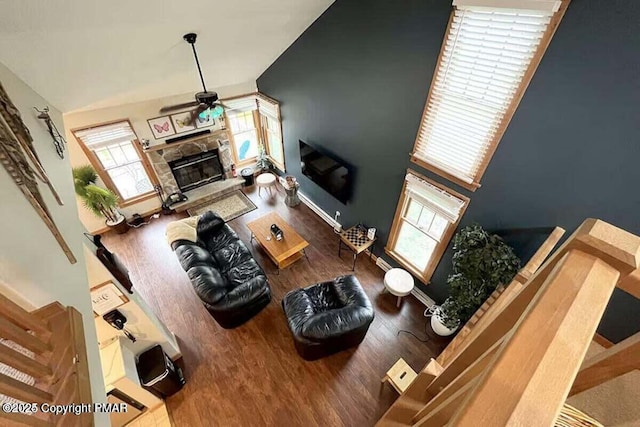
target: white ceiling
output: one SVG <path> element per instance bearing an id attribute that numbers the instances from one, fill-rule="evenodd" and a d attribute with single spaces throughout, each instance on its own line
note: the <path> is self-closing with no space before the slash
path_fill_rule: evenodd
<path id="1" fill-rule="evenodd" d="M 334 0 L 191 0 L 187 1 L 171 0 L 0 0 L 0 61 L 60 110 L 66 112 L 96 104 L 103 107 L 125 102 L 134 102 L 201 90 L 190 46 L 181 39 L 186 32 L 198 32 L 197 48 L 208 89 L 255 80 Z"/>

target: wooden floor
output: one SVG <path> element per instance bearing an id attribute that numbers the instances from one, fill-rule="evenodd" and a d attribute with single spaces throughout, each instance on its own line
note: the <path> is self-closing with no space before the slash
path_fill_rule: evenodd
<path id="1" fill-rule="evenodd" d="M 135 289 L 143 296 L 155 312 L 178 337 L 183 355 L 187 383 L 183 390 L 167 400 L 167 407 L 174 426 L 372 426 L 398 396 L 387 384 L 382 388 L 380 380 L 388 369 L 402 356 L 416 371 L 442 350 L 444 343 L 433 336 L 426 344 L 405 333 L 397 334 L 400 329 L 410 330 L 424 339 L 426 320 L 423 316 L 424 306 L 412 296 L 406 297 L 400 310 L 395 306 L 396 298 L 389 294 L 381 294 L 383 271 L 362 254 L 358 261 L 355 273 L 373 303 L 377 315 L 360 347 L 313 362 L 304 361 L 296 353 L 280 303 L 285 293 L 290 290 L 351 272 L 351 253 L 343 249 L 341 259 L 337 255 L 337 238 L 332 229 L 305 205 L 290 209 L 284 205 L 282 192 L 271 200 L 263 191 L 262 198 L 251 188 L 245 191 L 259 208 L 229 223 L 249 245 L 249 234 L 246 223 L 274 209 L 311 244 L 307 251 L 309 262 L 303 258 L 276 276 L 271 262 L 257 246 L 251 247 L 253 254 L 268 274 L 273 297 L 272 302 L 255 317 L 240 327 L 232 330 L 222 329 L 201 305 L 186 275 L 165 240 L 164 233 L 166 224 L 182 215 L 163 216 L 147 225 L 123 235 L 109 235 L 104 238 L 106 246 L 119 255 L 130 270 Z"/>

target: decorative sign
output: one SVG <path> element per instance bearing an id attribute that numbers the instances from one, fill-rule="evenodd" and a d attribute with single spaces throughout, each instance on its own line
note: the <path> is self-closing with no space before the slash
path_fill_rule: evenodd
<path id="1" fill-rule="evenodd" d="M 101 316 L 121 306 L 129 301 L 127 297 L 117 288 L 115 284 L 109 281 L 99 285 L 91 289 L 91 298 L 93 310 L 96 316 Z"/>

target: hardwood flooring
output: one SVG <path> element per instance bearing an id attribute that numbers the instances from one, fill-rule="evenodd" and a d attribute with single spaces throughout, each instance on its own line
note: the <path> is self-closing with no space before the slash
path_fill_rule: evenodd
<path id="1" fill-rule="evenodd" d="M 401 356 L 417 371 L 442 350 L 447 341 L 432 336 L 426 344 L 405 333 L 397 334 L 402 328 L 425 338 L 424 306 L 412 296 L 406 297 L 401 308 L 396 308 L 396 297 L 379 293 L 383 287 L 383 271 L 362 254 L 358 260 L 355 273 L 374 305 L 376 317 L 360 347 L 313 362 L 304 361 L 297 354 L 280 304 L 285 293 L 292 289 L 351 273 L 351 253 L 343 249 L 341 259 L 337 254 L 337 238 L 332 229 L 305 205 L 289 208 L 283 204 L 283 193 L 278 194 L 272 199 L 250 187 L 244 191 L 259 208 L 229 223 L 249 246 L 249 233 L 246 223 L 274 210 L 301 234 L 310 244 L 307 250 L 309 261 L 302 259 L 276 275 L 274 266 L 255 243 L 251 250 L 268 275 L 273 296 L 272 302 L 256 316 L 241 327 L 230 330 L 222 329 L 205 310 L 165 239 L 165 225 L 183 215 L 163 216 L 147 225 L 123 235 L 108 235 L 103 238 L 107 247 L 118 254 L 130 270 L 135 292 L 139 292 L 171 331 L 179 337 L 187 381 L 183 391 L 167 399 L 166 404 L 174 426 L 372 426 L 398 396 L 388 384 L 381 387 L 381 377 Z"/>

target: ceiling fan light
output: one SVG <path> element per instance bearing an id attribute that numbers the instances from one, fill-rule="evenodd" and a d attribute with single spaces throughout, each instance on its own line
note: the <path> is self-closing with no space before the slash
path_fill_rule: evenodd
<path id="1" fill-rule="evenodd" d="M 222 106 L 218 105 L 217 104 L 214 108 L 209 110 L 211 115 L 211 117 L 216 118 L 220 117 L 224 112 L 224 108 Z"/>

